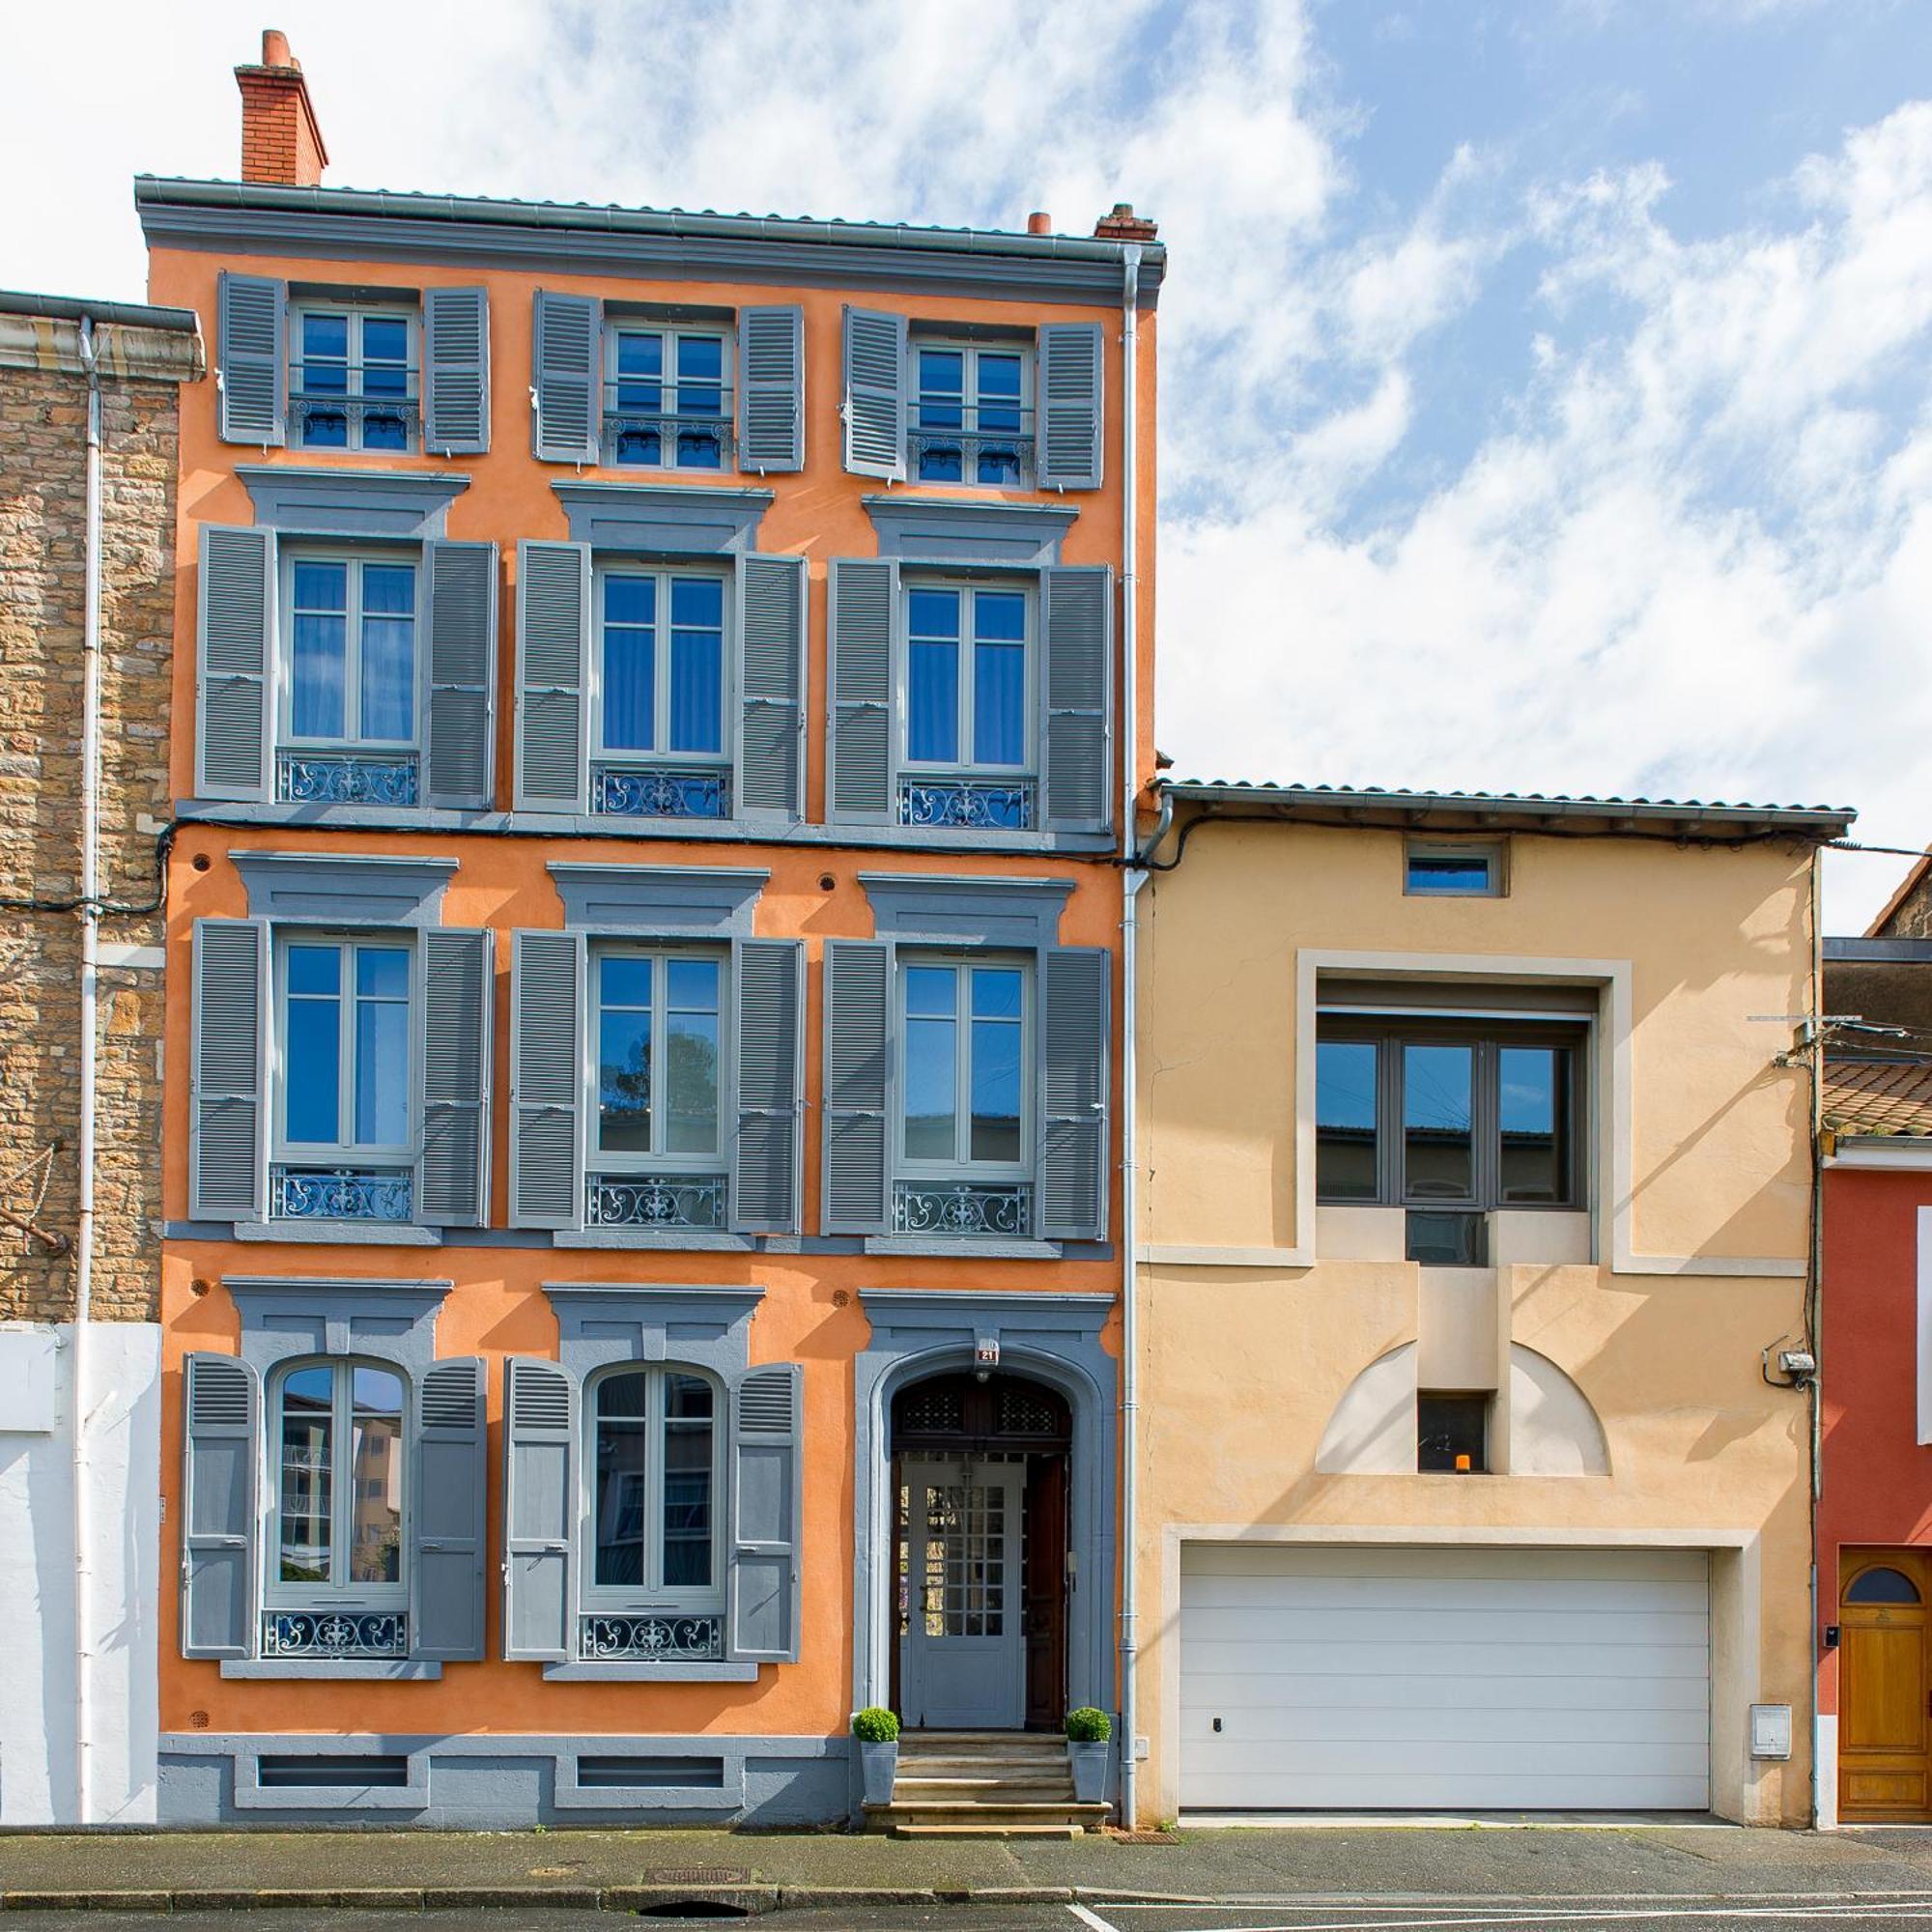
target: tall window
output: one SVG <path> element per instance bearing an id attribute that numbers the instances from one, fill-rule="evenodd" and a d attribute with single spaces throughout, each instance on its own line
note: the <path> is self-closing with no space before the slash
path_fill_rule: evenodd
<path id="1" fill-rule="evenodd" d="M 590 1575 L 586 1581 L 592 1600 L 709 1594 L 718 1584 L 719 1467 L 714 1385 L 702 1377 L 670 1367 L 612 1370 L 594 1381 L 591 1404 Z"/>
<path id="2" fill-rule="evenodd" d="M 1021 965 L 936 961 L 905 962 L 900 975 L 905 1070 L 902 1137 L 903 1161 L 912 1170 L 965 1170 L 1015 1176 L 1023 1171 L 1028 1111 L 1024 1070 L 1028 1064 L 1028 977 Z"/>
<path id="3" fill-rule="evenodd" d="M 611 463 L 621 466 L 718 469 L 724 466 L 730 413 L 727 336 L 718 329 L 625 325 L 606 330 L 606 439 Z"/>
<path id="4" fill-rule="evenodd" d="M 379 1605 L 403 1601 L 405 1582 L 402 1553 L 405 1511 L 404 1449 L 406 1384 L 401 1373 L 382 1364 L 337 1359 L 298 1363 L 281 1373 L 272 1396 L 274 1493 L 272 1599 L 285 1604 Z"/>
<path id="5" fill-rule="evenodd" d="M 326 938 L 289 939 L 282 948 L 281 1142 L 288 1156 L 317 1158 L 352 1153 L 407 1157 L 411 1152 L 412 1047 L 410 1022 L 411 953 L 395 943 Z"/>
<path id="6" fill-rule="evenodd" d="M 1032 371 L 1030 352 L 1018 347 L 964 343 L 921 343 L 915 350 L 914 439 L 917 480 L 1022 488 L 1032 463 Z"/>
<path id="7" fill-rule="evenodd" d="M 292 316 L 296 357 L 291 384 L 291 412 L 301 447 L 401 451 L 412 447 L 416 393 L 415 328 L 408 312 L 303 305 Z"/>
<path id="8" fill-rule="evenodd" d="M 286 739 L 315 745 L 411 744 L 415 736 L 417 569 L 413 562 L 293 551 L 283 564 L 283 594 L 289 639 L 287 686 L 283 709 Z"/>
<path id="9" fill-rule="evenodd" d="M 1023 590 L 931 584 L 907 589 L 908 684 L 906 724 L 906 761 L 910 766 L 1024 771 L 1029 759 L 1028 698 L 1032 601 Z"/>
<path id="10" fill-rule="evenodd" d="M 721 1009 L 724 991 L 724 961 L 718 956 L 629 950 L 601 952 L 595 961 L 598 1043 L 595 1146 L 608 1165 L 690 1165 L 717 1161 L 720 1152 Z"/>
<path id="11" fill-rule="evenodd" d="M 713 573 L 612 568 L 600 573 L 600 700 L 597 708 L 600 749 L 609 753 L 638 753 L 669 757 L 720 757 L 724 746 L 725 579 Z"/>

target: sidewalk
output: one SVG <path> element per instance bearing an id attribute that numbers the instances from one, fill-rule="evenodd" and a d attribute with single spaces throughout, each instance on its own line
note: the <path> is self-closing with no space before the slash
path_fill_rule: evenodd
<path id="1" fill-rule="evenodd" d="M 1159 1845 L 1098 1837 L 1076 1842 L 893 1841 L 882 1837 L 672 1832 L 187 1833 L 0 1836 L 0 1911 L 68 1908 L 187 1911 L 224 1905 L 391 1908 L 512 1906 L 624 1910 L 696 1899 L 755 1912 L 806 1906 L 1377 1897 L 1451 1893 L 1527 1896 L 1921 1892 L 1932 1889 L 1932 1834 L 1901 1831 L 1820 1835 L 1678 1824 L 1615 1826 L 1313 1827 L 1184 1830 Z"/>

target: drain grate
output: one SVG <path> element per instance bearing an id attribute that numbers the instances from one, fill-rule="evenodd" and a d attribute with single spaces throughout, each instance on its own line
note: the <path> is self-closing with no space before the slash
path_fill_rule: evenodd
<path id="1" fill-rule="evenodd" d="M 1110 1830 L 1106 1834 L 1118 1843 L 1140 1845 L 1174 1845 L 1179 1842 L 1179 1833 L 1154 1830 Z"/>
<path id="2" fill-rule="evenodd" d="M 748 1885 L 753 1881 L 751 1868 L 731 1867 L 666 1867 L 651 1869 L 644 1874 L 644 1883 L 657 1886 L 676 1886 L 705 1888 Z"/>

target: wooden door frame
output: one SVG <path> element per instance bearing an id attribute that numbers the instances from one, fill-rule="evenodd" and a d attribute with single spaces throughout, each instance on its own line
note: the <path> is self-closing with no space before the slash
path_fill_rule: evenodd
<path id="1" fill-rule="evenodd" d="M 1922 1547 L 1856 1544 L 1839 1547 L 1834 1615 L 1838 1626 L 1838 1744 L 1836 1755 L 1836 1805 L 1840 1822 L 1865 1824 L 1919 1824 L 1932 1822 L 1932 1550 Z M 1918 1630 L 1920 1654 L 1917 1700 L 1920 1742 L 1918 1751 L 1876 1749 L 1854 1755 L 1847 1749 L 1846 1729 L 1856 1681 L 1852 1662 L 1855 1634 L 1902 1627 Z M 1917 1603 L 1851 1604 L 1846 1595 L 1859 1577 L 1876 1569 L 1893 1569 L 1908 1578 L 1918 1593 Z M 1851 1777 L 1862 1771 L 1868 1776 L 1918 1777 L 1918 1802 L 1880 1803 L 1855 1801 L 1848 1792 Z M 1860 1760 L 1918 1760 L 1914 1763 L 1887 1764 Z"/>

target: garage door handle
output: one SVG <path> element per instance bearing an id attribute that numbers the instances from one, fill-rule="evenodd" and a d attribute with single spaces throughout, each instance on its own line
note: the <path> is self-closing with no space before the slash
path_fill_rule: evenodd
<path id="1" fill-rule="evenodd" d="M 1223 1727 L 1223 1721 L 1221 1718 L 1217 1717 L 1211 1720 L 1213 1732 L 1220 1733 Z"/>

